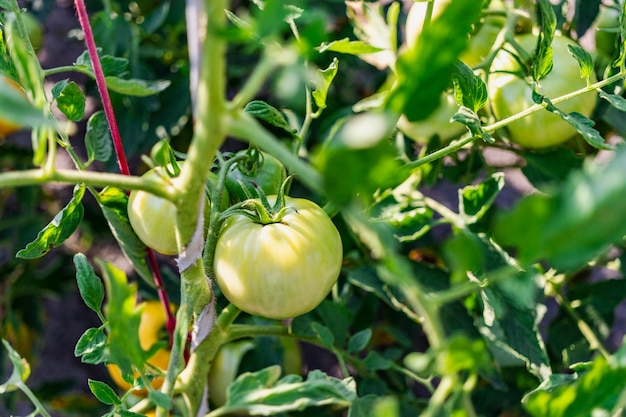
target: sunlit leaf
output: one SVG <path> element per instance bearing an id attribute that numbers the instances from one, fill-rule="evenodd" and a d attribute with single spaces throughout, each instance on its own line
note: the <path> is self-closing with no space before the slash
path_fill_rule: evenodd
<path id="1" fill-rule="evenodd" d="M 45 228 L 41 230 L 34 241 L 30 243 L 23 249 L 17 252 L 16 257 L 26 259 L 32 259 L 42 257 L 52 249 L 59 246 L 67 239 L 71 236 L 80 224 L 83 218 L 84 209 L 81 202 L 84 194 L 85 188 L 84 184 L 75 186 L 73 196 L 71 200 L 54 218 Z"/>

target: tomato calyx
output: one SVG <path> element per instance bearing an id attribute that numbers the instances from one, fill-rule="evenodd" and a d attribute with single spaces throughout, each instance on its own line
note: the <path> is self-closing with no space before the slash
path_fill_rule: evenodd
<path id="1" fill-rule="evenodd" d="M 286 203 L 285 194 L 293 176 L 289 176 L 283 182 L 279 191 L 275 197 L 275 200 L 271 204 L 268 198 L 260 187 L 254 187 L 258 194 L 257 198 L 247 193 L 248 198 L 240 203 L 236 204 L 222 214 L 222 219 L 238 214 L 243 215 L 249 218 L 254 222 L 264 225 L 278 223 L 282 222 L 283 218 L 290 208 Z"/>

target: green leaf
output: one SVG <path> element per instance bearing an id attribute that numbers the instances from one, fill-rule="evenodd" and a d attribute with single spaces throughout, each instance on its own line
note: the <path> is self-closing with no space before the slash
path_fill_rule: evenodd
<path id="1" fill-rule="evenodd" d="M 166 89 L 172 83 L 167 80 L 150 81 L 137 79 L 124 79 L 117 77 L 107 76 L 109 77 L 105 77 L 107 87 L 114 92 L 124 95 L 140 97 L 145 97 L 159 93 Z"/>
<path id="2" fill-rule="evenodd" d="M 333 334 L 329 328 L 317 322 L 312 322 L 312 328 L 316 335 L 318 339 L 322 344 L 325 348 L 331 349 L 334 347 L 335 339 Z"/>
<path id="3" fill-rule="evenodd" d="M 142 349 L 139 339 L 139 326 L 142 312 L 136 308 L 136 284 L 128 284 L 126 273 L 112 264 L 99 259 L 98 261 L 106 287 L 107 299 L 104 310 L 108 325 L 108 349 L 106 353 L 108 362 L 117 364 L 123 374 L 133 374 L 133 367 L 142 370 L 149 355 Z"/>
<path id="4" fill-rule="evenodd" d="M 456 101 L 458 105 L 467 107 L 476 113 L 485 106 L 488 97 L 486 85 L 480 76 L 476 75 L 471 68 L 461 61 L 457 60 L 453 77 L 454 88 Z"/>
<path id="5" fill-rule="evenodd" d="M 623 362 L 614 357 L 607 359 L 599 355 L 593 362 L 592 367 L 572 381 L 570 376 L 564 376 L 556 383 L 549 383 L 541 386 L 527 395 L 523 401 L 525 407 L 533 416 L 550 417 L 585 417 L 593 415 L 615 415 L 611 411 L 617 402 L 619 397 L 624 390 L 624 381 L 626 377 L 626 368 Z M 619 351 L 616 355 L 623 356 Z M 601 413 L 602 409 L 606 413 Z M 624 346 L 620 350 L 624 350 Z"/>
<path id="6" fill-rule="evenodd" d="M 107 76 L 121 76 L 128 72 L 129 60 L 125 58 L 110 56 L 112 55 L 103 54 L 102 48 L 97 48 L 97 50 L 104 75 Z M 88 51 L 84 51 L 77 59 L 74 65 L 85 71 L 91 71 L 92 67 L 91 60 Z"/>
<path id="7" fill-rule="evenodd" d="M 348 408 L 356 398 L 355 385 L 351 378 L 341 380 L 328 376 L 322 372 L 316 370 L 309 373 L 306 380 L 302 381 L 300 377 L 292 375 L 279 380 L 280 366 L 272 366 L 253 373 L 243 373 L 229 386 L 226 405 L 210 413 L 211 417 L 245 413 L 249 415 L 266 415 L 284 413 L 295 411 L 301 411 L 311 407 L 330 406 L 338 408 Z"/>
<path id="8" fill-rule="evenodd" d="M 134 268 L 146 283 L 153 285 L 152 273 L 146 261 L 147 249 L 137 236 L 130 225 L 127 212 L 128 198 L 125 192 L 119 189 L 111 187 L 107 187 L 99 193 L 98 199 L 104 216 L 108 223 L 113 235 L 119 244 L 123 252 L 132 264 Z"/>
<path id="9" fill-rule="evenodd" d="M 348 353 L 357 353 L 363 350 L 368 344 L 371 339 L 372 331 L 369 327 L 356 333 L 352 335 L 348 341 L 347 350 Z"/>
<path id="10" fill-rule="evenodd" d="M 359 55 L 371 54 L 382 51 L 382 49 L 367 44 L 361 41 L 352 41 L 348 38 L 343 38 L 343 39 L 321 44 L 317 49 L 321 53 L 328 52 L 328 51 L 360 56 Z"/>
<path id="11" fill-rule="evenodd" d="M 8 84 L 4 77 L 0 77 L 0 103 L 2 103 L 2 119 L 18 126 L 39 127 L 49 126 L 56 127 L 56 123 L 53 119 L 46 117 L 42 111 L 31 104 L 29 100 L 12 86 Z"/>
<path id="12" fill-rule="evenodd" d="M 79 121 L 84 117 L 85 107 L 85 96 L 80 88 L 74 81 L 70 81 L 66 79 L 55 84 L 52 89 L 52 95 L 55 100 L 60 111 L 71 121 Z"/>
<path id="13" fill-rule="evenodd" d="M 30 375 L 31 370 L 30 366 L 26 360 L 20 357 L 20 356 L 11 346 L 8 341 L 2 339 L 2 342 L 9 355 L 9 359 L 13 366 L 12 372 L 7 381 L 0 385 L 0 394 L 11 392 L 19 389 L 18 384 L 26 381 Z"/>
<path id="14" fill-rule="evenodd" d="M 297 132 L 289 124 L 282 112 L 264 101 L 259 100 L 255 100 L 248 103 L 243 110 L 253 116 L 263 124 L 270 131 L 280 138 L 293 138 L 297 137 Z"/>
<path id="15" fill-rule="evenodd" d="M 335 57 L 331 64 L 325 69 L 319 71 L 321 77 L 321 81 L 312 94 L 313 98 L 318 109 L 325 109 L 328 91 L 331 85 L 333 80 L 337 73 L 338 69 L 338 61 Z"/>
<path id="16" fill-rule="evenodd" d="M 589 80 L 594 71 L 594 67 L 593 58 L 590 53 L 581 47 L 577 45 L 568 45 L 568 49 L 574 58 L 578 61 L 580 68 L 581 79 L 582 78 Z"/>
<path id="17" fill-rule="evenodd" d="M 525 166 L 522 168 L 522 172 L 530 182 L 534 186 L 539 189 L 543 189 L 554 183 L 559 183 L 567 179 L 568 176 L 573 170 L 582 168 L 584 159 L 576 155 L 571 149 L 560 148 L 554 150 L 540 153 L 534 152 L 523 152 L 522 155 L 526 162 Z"/>
<path id="18" fill-rule="evenodd" d="M 490 177 L 479 184 L 467 186 L 459 190 L 459 211 L 461 215 L 465 217 L 465 221 L 469 224 L 474 223 L 482 218 L 492 205 L 496 197 L 504 187 L 505 183 L 504 174 L 499 172 L 491 175 Z"/>
<path id="19" fill-rule="evenodd" d="M 622 112 L 626 112 L 626 98 L 619 95 L 606 93 L 606 92 L 600 89 L 598 92 L 600 97 L 610 103 L 613 107 Z"/>
<path id="20" fill-rule="evenodd" d="M 26 259 L 35 259 L 43 256 L 52 249 L 59 246 L 68 238 L 72 235 L 79 225 L 83 217 L 84 209 L 81 203 L 85 189 L 84 185 L 75 185 L 72 199 L 54 218 L 44 229 L 40 231 L 36 239 L 30 243 L 23 249 L 17 252 L 16 257 Z"/>
<path id="21" fill-rule="evenodd" d="M 378 370 L 383 370 L 390 369 L 393 363 L 394 362 L 384 357 L 380 353 L 376 352 L 378 351 L 370 350 L 367 355 L 363 361 L 363 365 L 368 369 L 373 371 Z"/>
<path id="22" fill-rule="evenodd" d="M 549 0 L 538 0 L 539 18 L 541 31 L 538 36 L 536 49 L 532 66 L 532 73 L 534 81 L 539 81 L 549 73 L 553 67 L 553 53 L 551 44 L 554 37 L 556 26 L 556 16 Z"/>
<path id="23" fill-rule="evenodd" d="M 402 175 L 402 170 L 396 155 L 396 150 L 389 139 L 396 123 L 394 118 L 386 114 L 374 113 L 364 113 L 351 117 L 345 121 L 335 136 L 321 148 L 316 156 L 316 163 L 322 173 L 327 193 L 335 202 L 341 205 L 346 204 L 354 198 L 361 198 L 367 202 L 376 190 L 384 189 L 396 183 Z"/>
<path id="24" fill-rule="evenodd" d="M 547 103 L 546 109 L 557 114 L 565 121 L 575 128 L 576 131 L 582 135 L 582 136 L 589 145 L 595 148 L 603 150 L 613 150 L 613 146 L 606 143 L 604 139 L 598 131 L 592 127 L 596 124 L 596 123 L 579 112 L 574 112 L 566 113 L 557 108 L 550 102 L 548 98 L 543 97 L 543 101 Z"/>
<path id="25" fill-rule="evenodd" d="M 76 276 L 79 292 L 87 307 L 98 313 L 100 312 L 101 306 L 104 299 L 104 286 L 87 260 L 84 254 L 78 253 L 73 258 L 76 269 Z"/>
<path id="26" fill-rule="evenodd" d="M 110 386 L 103 382 L 91 379 L 88 380 L 88 385 L 91 391 L 98 400 L 105 404 L 110 405 L 117 405 L 121 404 L 121 400 Z"/>
<path id="27" fill-rule="evenodd" d="M 541 259 L 548 260 L 556 269 L 569 270 L 580 267 L 607 249 L 612 243 L 621 241 L 626 233 L 626 219 L 617 213 L 626 213 L 626 202 L 623 197 L 626 192 L 626 147 L 620 145 L 610 161 L 603 165 L 588 164 L 584 170 L 573 173 L 554 196 L 536 195 L 522 199 L 514 209 L 496 220 L 495 231 L 497 239 L 504 244 L 516 248 L 520 261 L 525 264 L 531 263 Z"/>
<path id="28" fill-rule="evenodd" d="M 410 122 L 424 119 L 433 112 L 439 103 L 441 94 L 449 85 L 460 53 L 466 48 L 468 40 L 467 34 L 471 32 L 472 25 L 479 19 L 482 3 L 473 1 L 452 1 L 439 18 L 432 22 L 421 34 L 416 46 L 401 53 L 396 63 L 396 69 L 398 78 L 395 86 L 387 97 L 386 108 L 405 115 Z"/>
<path id="29" fill-rule="evenodd" d="M 82 334 L 77 343 L 74 350 L 74 355 L 81 358 L 81 363 L 98 364 L 105 362 L 105 349 L 107 340 L 107 336 L 104 332 L 104 327 L 98 328 L 89 328 Z"/>
<path id="30" fill-rule="evenodd" d="M 105 162 L 109 160 L 113 151 L 112 141 L 107 120 L 103 111 L 99 111 L 92 114 L 88 121 L 85 139 L 85 143 L 89 161 L 98 161 Z"/>
<path id="31" fill-rule="evenodd" d="M 473 111 L 469 107 L 461 106 L 458 111 L 451 117 L 450 122 L 458 122 L 464 124 L 468 129 L 472 135 L 476 137 L 481 138 L 488 143 L 494 143 L 495 139 L 488 133 L 483 130 L 480 117 Z"/>
<path id="32" fill-rule="evenodd" d="M 154 404 L 167 410 L 170 410 L 172 407 L 172 402 L 170 397 L 166 394 L 159 391 L 154 390 L 150 390 L 148 396 L 148 397 Z"/>

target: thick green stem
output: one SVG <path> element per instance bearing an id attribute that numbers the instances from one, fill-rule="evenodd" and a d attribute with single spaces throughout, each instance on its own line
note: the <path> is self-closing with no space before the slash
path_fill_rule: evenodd
<path id="1" fill-rule="evenodd" d="M 239 139 L 249 142 L 257 146 L 261 149 L 277 157 L 288 169 L 292 173 L 296 175 L 299 181 L 303 183 L 313 191 L 320 192 L 323 186 L 323 181 L 321 176 L 317 170 L 293 154 L 293 151 L 284 145 L 273 135 L 269 132 L 255 119 L 251 116 L 243 112 L 239 112 L 232 115 L 228 120 L 228 133 Z"/>
<path id="2" fill-rule="evenodd" d="M 229 328 L 241 311 L 233 305 L 228 305 L 220 314 L 215 322 L 211 332 L 200 344 L 197 348 L 191 355 L 186 368 L 181 374 L 175 390 L 182 392 L 193 415 L 195 415 L 202 400 L 204 390 L 207 380 L 209 370 L 220 346 L 227 341 Z"/>
<path id="3" fill-rule="evenodd" d="M 101 172 L 72 170 L 62 169 L 47 173 L 41 169 L 32 169 L 0 173 L 0 188 L 29 186 L 55 182 L 59 183 L 74 184 L 82 183 L 89 186 L 100 187 L 112 186 L 124 189 L 137 190 L 143 190 L 169 200 L 174 200 L 174 191 L 172 187 L 166 185 L 163 181 L 152 179 Z"/>

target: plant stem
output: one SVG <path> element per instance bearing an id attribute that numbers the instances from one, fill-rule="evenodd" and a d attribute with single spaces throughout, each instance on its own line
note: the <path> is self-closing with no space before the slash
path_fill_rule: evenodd
<path id="1" fill-rule="evenodd" d="M 16 383 L 19 388 L 29 399 L 36 408 L 36 411 L 44 417 L 51 417 L 50 415 L 33 392 L 30 389 L 27 385 L 20 381 Z"/>
<path id="2" fill-rule="evenodd" d="M 296 175 L 299 181 L 315 192 L 321 192 L 323 185 L 323 181 L 318 171 L 295 155 L 272 134 L 265 129 L 258 121 L 251 116 L 242 112 L 231 115 L 227 122 L 227 127 L 228 133 L 239 139 L 247 141 L 256 145 L 261 149 L 277 157 L 286 166 L 288 170 Z"/>
<path id="3" fill-rule="evenodd" d="M 91 28 L 84 0 L 75 0 L 75 5 L 80 23 L 85 37 L 85 41 L 90 58 L 96 80 L 97 87 L 101 98 L 106 117 L 110 130 L 116 153 L 121 174 L 130 175 L 130 173 L 117 123 L 112 104 L 107 88 L 103 71 L 98 55 L 97 49 Z"/>

